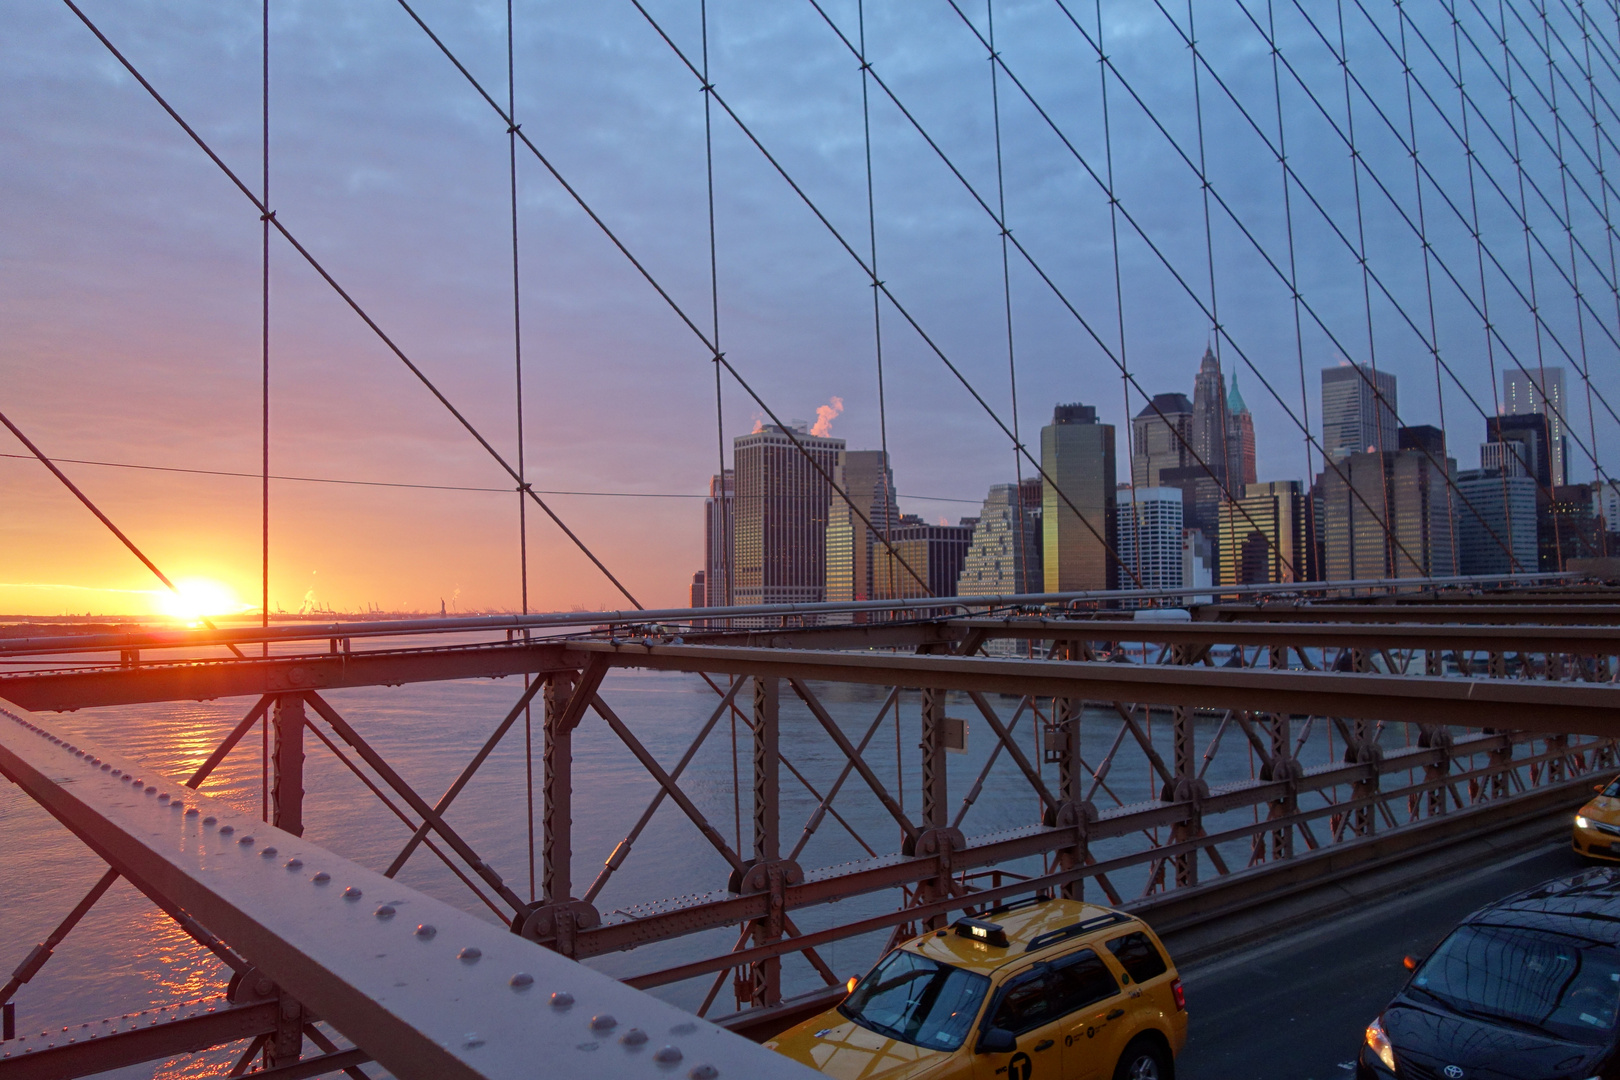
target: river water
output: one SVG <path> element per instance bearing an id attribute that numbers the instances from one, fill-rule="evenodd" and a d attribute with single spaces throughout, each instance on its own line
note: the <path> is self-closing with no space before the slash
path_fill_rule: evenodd
<path id="1" fill-rule="evenodd" d="M 229 972 L 121 880 L 16 997 L 19 1030 L 36 1032 L 219 993 Z M 445 789 L 521 693 L 520 679 L 504 679 L 330 691 L 324 696 L 420 794 L 432 801 Z M 0 783 L 0 970 L 11 971 L 99 877 L 105 866 L 16 787 Z M 236 700 L 87 709 L 38 719 L 82 746 L 128 756 L 169 777 L 189 776 L 253 702 Z M 590 712 L 575 735 L 574 868 L 575 895 L 582 894 L 658 790 L 655 782 L 601 719 Z M 521 895 L 530 891 L 524 733 L 519 721 L 451 808 L 446 818 Z M 673 803 L 667 799 L 595 902 L 606 918 L 640 902 L 725 888 L 729 868 Z M 384 869 L 410 833 L 317 739 L 307 736 L 305 834 L 313 842 L 369 867 Z M 614 669 L 601 695 L 667 770 L 673 767 L 720 701 L 713 689 L 696 675 Z M 732 725 L 723 717 L 679 781 L 703 814 L 744 853 L 751 849 L 749 735 L 739 727 L 734 760 Z M 919 811 L 920 694 L 908 690 L 884 719 L 865 757 L 915 821 Z M 1038 823 L 1039 801 L 1008 754 L 1002 753 L 961 826 L 968 837 Z M 805 706 L 783 685 L 780 744 L 785 759 L 824 794 L 845 760 Z M 590 965 L 617 977 L 649 971 L 733 947 L 738 931 L 732 927 L 592 959 Z M 201 789 L 247 813 L 259 813 L 262 795 L 261 744 L 256 730 L 220 766 Z M 968 698 L 950 695 L 948 712 L 969 720 L 968 752 L 947 755 L 952 812 L 961 804 L 993 749 L 994 735 Z M 899 829 L 857 775 L 851 775 L 833 806 L 879 855 L 898 850 Z M 1101 810 L 1156 797 L 1158 786 L 1145 756 L 1127 736 L 1095 801 Z M 816 683 L 813 688 L 853 743 L 859 741 L 888 698 L 886 688 Z M 1204 776 L 1212 786 L 1253 776 L 1257 763 L 1241 733 L 1210 719 L 1198 722 L 1201 755 L 1222 731 Z M 432 854 L 419 848 L 399 879 L 438 898 L 496 920 Z M 798 859 L 807 870 L 868 857 L 860 842 L 829 814 Z M 794 913 L 804 932 L 895 909 L 897 896 L 883 893 Z M 786 767 L 782 775 L 781 837 L 784 854 L 796 844 L 817 801 Z M 819 951 L 840 978 L 863 971 L 875 960 L 885 933 L 826 945 Z M 1122 721 L 1112 711 L 1088 710 L 1082 722 L 1082 755 L 1094 768 L 1120 739 Z M 229 1055 L 218 1052 L 120 1072 L 118 1076 L 201 1076 Z M 697 1009 L 713 976 L 653 991 L 684 1008 Z M 1308 766 L 1328 761 L 1334 750 L 1325 724 L 1310 734 L 1299 756 Z M 785 993 L 820 985 L 806 961 L 796 956 L 784 960 Z M 1014 733 L 1029 759 L 1039 763 L 1035 724 L 1026 710 Z M 1142 847 L 1140 836 L 1092 846 L 1099 858 Z M 1127 898 L 1142 891 L 1145 870 L 1116 876 L 1113 883 Z M 537 708 L 533 747 L 538 861 L 540 738 Z M 1169 724 L 1153 724 L 1155 749 L 1169 760 Z M 1015 714 L 1017 698 L 989 697 L 1005 721 Z M 735 1007 L 729 984 L 715 1001 L 713 1016 Z M 1394 725 L 1382 737 L 1391 747 L 1405 743 L 1404 732 Z M 1227 856 L 1239 868 L 1246 862 L 1246 845 Z M 1055 766 L 1045 765 L 1046 782 L 1056 785 Z"/>

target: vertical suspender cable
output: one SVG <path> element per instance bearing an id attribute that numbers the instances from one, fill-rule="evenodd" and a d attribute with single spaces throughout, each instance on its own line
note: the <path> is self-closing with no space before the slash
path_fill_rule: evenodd
<path id="1" fill-rule="evenodd" d="M 1612 221 L 1610 215 L 1608 186 L 1606 182 L 1603 155 L 1603 141 L 1600 116 L 1597 107 L 1597 95 L 1592 62 L 1591 33 L 1584 0 L 1577 0 L 1582 34 L 1583 54 L 1585 58 L 1584 73 L 1588 87 L 1589 111 L 1593 121 L 1596 161 L 1610 268 L 1610 280 L 1620 282 L 1620 269 L 1617 264 Z M 1595 447 L 1595 414 L 1593 409 L 1591 377 L 1585 380 L 1585 394 L 1593 442 Z M 1607 540 L 1610 522 L 1605 521 L 1599 531 L 1600 555 L 1607 557 L 1609 552 Z M 1620 327 L 1620 288 L 1614 291 L 1616 307 L 1616 324 Z M 1600 499 L 1599 508 L 1608 504 L 1608 498 Z M 1612 484 L 1609 491 L 1603 492 L 1606 496 L 1614 494 Z"/>
<path id="2" fill-rule="evenodd" d="M 270 272 L 269 114 L 269 0 L 261 0 L 262 61 L 261 106 L 261 158 L 262 166 L 261 201 L 266 210 L 261 216 L 261 581 L 261 626 L 267 630 L 269 622 L 269 579 L 270 363 Z M 261 819 L 268 821 L 268 711 L 262 720 L 261 801 Z M 269 640 L 261 645 L 261 655 L 269 657 Z"/>
<path id="3" fill-rule="evenodd" d="M 1347 44 L 1342 0 L 1335 0 L 1339 34 L 1339 56 L 1345 96 L 1347 133 L 1352 171 L 1353 190 L 1357 229 L 1357 258 L 1361 269 L 1369 364 L 1372 374 L 1368 381 L 1374 402 L 1376 446 L 1380 453 L 1380 476 L 1386 532 L 1393 532 L 1396 524 L 1391 513 L 1388 469 L 1383 456 L 1392 449 L 1386 445 L 1383 408 L 1386 403 L 1378 384 L 1377 357 L 1371 301 L 1371 290 L 1366 251 L 1366 235 L 1361 189 L 1361 160 L 1356 141 L 1353 100 L 1350 81 Z M 1387 544 L 1382 576 L 1401 577 L 1395 549 Z M 1416 576 L 1431 576 L 1433 569 L 1418 564 L 1403 546 L 1401 551 L 1413 565 Z"/>
<path id="4" fill-rule="evenodd" d="M 1525 172 L 1519 137 L 1519 110 L 1514 92 L 1512 68 L 1514 60 L 1509 43 L 1504 0 L 1498 0 L 1499 25 L 1494 28 L 1503 51 L 1504 70 L 1513 158 L 1516 174 L 1519 199 L 1518 211 L 1523 228 L 1529 291 L 1529 306 L 1534 328 L 1539 385 L 1535 388 L 1546 424 L 1546 443 L 1549 462 L 1549 498 L 1556 567 L 1561 570 L 1563 566 L 1563 550 L 1557 505 L 1556 488 L 1559 478 L 1550 468 L 1553 457 L 1552 420 L 1546 390 L 1542 322 L 1540 317 L 1536 277 L 1525 187 Z M 1567 467 L 1560 452 L 1558 461 Z M 1561 406 L 1557 406 L 1562 429 Z"/>
<path id="5" fill-rule="evenodd" d="M 1104 132 L 1106 193 L 1109 206 L 1112 264 L 1116 305 L 1116 317 L 1126 437 L 1128 453 L 1131 458 L 1135 457 L 1134 429 L 1129 402 L 1132 378 L 1128 366 L 1119 245 L 1117 198 L 1115 194 L 1110 114 L 1108 98 L 1108 67 L 1100 0 L 1095 0 L 1095 7 L 1100 85 L 1100 106 Z M 1132 497 L 1131 522 L 1136 579 L 1141 582 L 1142 560 L 1139 509 L 1133 463 L 1130 463 Z"/>
<path id="6" fill-rule="evenodd" d="M 714 500 L 720 555 L 721 581 L 717 595 L 705 580 L 705 591 L 724 605 L 734 604 L 734 586 L 732 582 L 731 522 L 727 507 L 725 480 L 725 462 L 720 325 L 718 295 L 716 225 L 712 144 L 712 84 L 709 74 L 709 42 L 706 0 L 699 0 L 702 59 L 708 239 L 711 294 L 711 340 L 713 351 L 717 445 L 719 465 L 718 488 Z M 734 707 L 729 710 L 733 780 L 734 824 L 734 845 L 741 851 L 740 767 L 737 720 L 737 711 Z M 734 491 L 731 506 L 735 507 L 736 495 Z"/>
<path id="7" fill-rule="evenodd" d="M 892 526 L 896 508 L 890 504 L 889 465 L 886 413 L 886 396 L 883 361 L 883 342 L 875 222 L 875 188 L 873 170 L 869 99 L 870 66 L 866 56 L 864 0 L 857 0 L 857 6 L 865 168 L 868 211 L 869 257 L 872 276 L 872 302 L 876 374 L 883 470 L 879 480 L 883 486 L 885 509 L 883 538 L 887 547 L 892 543 Z M 895 569 L 894 559 L 887 559 L 888 581 L 887 594 L 892 597 L 896 593 L 894 577 Z"/>
<path id="8" fill-rule="evenodd" d="M 1292 210 L 1292 186 L 1287 158 L 1284 113 L 1281 91 L 1279 48 L 1276 44 L 1274 0 L 1266 0 L 1274 96 L 1277 116 L 1277 156 L 1282 175 L 1283 207 L 1288 249 L 1288 284 L 1291 296 L 1297 364 L 1300 383 L 1300 415 L 1305 421 L 1305 432 L 1302 440 L 1306 466 L 1305 481 L 1307 485 L 1305 539 L 1311 557 L 1295 552 L 1296 566 L 1303 560 L 1304 574 L 1296 574 L 1296 580 L 1313 577 L 1326 580 L 1325 566 L 1318 565 L 1315 555 L 1318 524 L 1316 510 L 1317 494 L 1315 478 L 1317 474 L 1312 461 L 1312 441 L 1309 430 L 1308 384 L 1303 352 L 1303 333 Z"/>
<path id="9" fill-rule="evenodd" d="M 1009 232 L 1006 221 L 1003 161 L 999 107 L 999 85 L 995 39 L 993 0 L 986 0 L 988 47 L 991 87 L 1001 261 L 1012 423 L 1015 445 L 1021 441 L 1012 309 L 1010 291 Z M 1016 490 L 1017 524 L 1016 534 L 1017 554 L 1014 559 L 1015 587 L 1018 591 L 1034 590 L 1028 581 L 1029 569 L 1026 557 L 1029 545 L 1026 539 L 1027 518 L 1023 491 L 1022 456 L 1019 445 L 1014 446 Z M 1024 562 L 1026 580 L 1021 584 L 1016 581 L 1016 569 L 1020 561 Z"/>
<path id="10" fill-rule="evenodd" d="M 1441 430 L 1446 431 L 1445 407 L 1436 311 L 1433 289 L 1431 254 L 1427 234 L 1422 171 L 1418 158 L 1418 147 L 1412 89 L 1413 83 L 1409 60 L 1404 0 L 1395 0 L 1407 116 L 1408 139 L 1412 160 L 1419 240 L 1422 254 L 1429 329 L 1429 340 L 1437 392 L 1438 412 Z M 1451 486 L 1446 485 L 1447 513 L 1454 573 L 1462 573 L 1458 543 L 1457 514 Z M 1513 556 L 1509 548 L 1510 570 Z"/>
<path id="11" fill-rule="evenodd" d="M 513 326 L 519 519 L 520 598 L 523 614 L 529 613 L 526 511 L 527 497 L 522 356 L 517 157 L 516 153 L 518 125 L 515 118 L 514 22 L 512 0 L 506 0 L 506 35 L 508 78 L 508 107 L 509 177 L 512 259 Z M 532 708 L 526 704 L 524 710 L 525 797 L 528 859 L 529 897 L 531 903 L 536 899 L 535 827 L 532 741 Z M 528 691 L 531 676 L 525 672 L 524 687 Z"/>

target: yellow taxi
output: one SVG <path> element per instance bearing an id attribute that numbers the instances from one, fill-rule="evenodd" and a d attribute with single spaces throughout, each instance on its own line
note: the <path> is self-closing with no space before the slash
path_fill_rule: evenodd
<path id="1" fill-rule="evenodd" d="M 1574 819 L 1572 845 L 1575 852 L 1580 855 L 1608 861 L 1620 861 L 1620 776 L 1604 785 L 1597 785 L 1597 796 L 1582 807 Z"/>
<path id="2" fill-rule="evenodd" d="M 1129 914 L 1077 901 L 1036 896 L 914 938 L 885 955 L 836 1008 L 784 1032 L 765 1046 L 841 1080 L 1172 1080 L 1175 1056 L 1186 1041 L 1187 1013 L 1179 974 L 1152 929 Z"/>

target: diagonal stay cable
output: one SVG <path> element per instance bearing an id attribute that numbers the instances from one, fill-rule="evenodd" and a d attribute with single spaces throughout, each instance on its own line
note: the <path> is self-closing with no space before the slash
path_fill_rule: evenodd
<path id="1" fill-rule="evenodd" d="M 262 219 L 269 222 L 466 430 L 593 564 L 638 609 L 644 607 L 579 537 L 526 482 L 523 478 L 349 293 L 224 161 L 72 0 L 62 1 L 175 122 L 259 211 Z"/>
<path id="2" fill-rule="evenodd" d="M 113 535 L 172 592 L 178 595 L 180 590 L 108 516 L 35 444 L 4 414 L 0 412 L 0 421 Z M 240 659 L 246 656 L 232 643 L 227 647 Z M 201 620 L 209 629 L 218 629 L 206 618 Z"/>

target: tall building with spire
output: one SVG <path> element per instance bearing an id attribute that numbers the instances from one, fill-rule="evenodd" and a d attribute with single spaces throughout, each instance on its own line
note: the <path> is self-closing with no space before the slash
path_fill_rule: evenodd
<path id="1" fill-rule="evenodd" d="M 1207 347 L 1195 380 L 1190 435 L 1193 450 L 1209 471 L 1214 473 L 1217 484 L 1225 485 L 1228 470 L 1229 416 L 1224 382 L 1219 361 L 1211 348 Z"/>
<path id="2" fill-rule="evenodd" d="M 1240 497 L 1246 486 L 1257 483 L 1255 436 L 1252 417 L 1238 389 L 1236 372 L 1233 373 L 1227 398 L 1228 484 L 1234 497 Z"/>

